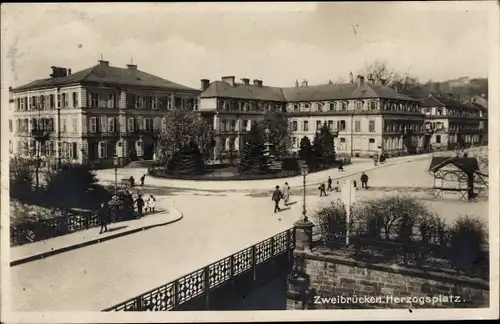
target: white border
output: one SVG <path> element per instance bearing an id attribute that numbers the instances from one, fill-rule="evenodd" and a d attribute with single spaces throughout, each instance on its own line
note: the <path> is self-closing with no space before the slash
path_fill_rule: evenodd
<path id="1" fill-rule="evenodd" d="M 490 181 L 489 194 L 492 199 L 489 200 L 490 267 L 490 309 L 438 309 L 426 310 L 414 309 L 411 313 L 407 310 L 396 309 L 386 310 L 319 310 L 297 311 L 223 311 L 137 313 L 132 312 L 112 313 L 85 312 L 29 313 L 10 313 L 10 270 L 9 266 L 10 254 L 9 234 L 6 230 L 9 225 L 8 166 L 8 120 L 5 107 L 1 109 L 2 132 L 1 141 L 1 216 L 2 235 L 0 240 L 1 248 L 1 302 L 2 322 L 15 323 L 61 323 L 104 322 L 136 322 L 140 323 L 161 321 L 176 322 L 187 322 L 272 321 L 301 321 L 362 320 L 447 319 L 482 319 L 499 317 L 499 229 L 499 199 L 493 199 L 499 196 L 499 157 L 500 153 L 499 120 L 500 98 L 499 39 L 500 21 L 498 1 L 478 2 L 426 2 L 405 3 L 405 9 L 424 10 L 449 10 L 450 6 L 461 7 L 474 10 L 487 8 L 489 12 L 489 35 L 490 39 L 489 56 L 489 148 Z M 4 78 L 7 73 L 3 73 L 8 64 L 2 60 L 2 97 L 8 96 L 8 86 Z M 192 10 L 193 7 L 179 5 L 178 10 Z M 244 7 L 258 9 L 254 3 Z M 200 10 L 211 5 L 199 6 L 193 9 Z M 6 50 L 2 41 L 2 53 Z M 275 4 L 275 9 L 283 5 Z M 223 4 L 211 4 L 219 6 Z"/>

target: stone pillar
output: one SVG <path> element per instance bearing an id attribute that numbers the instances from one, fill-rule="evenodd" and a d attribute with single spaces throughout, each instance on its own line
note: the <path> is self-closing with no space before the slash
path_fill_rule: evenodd
<path id="1" fill-rule="evenodd" d="M 309 290 L 310 282 L 309 277 L 306 272 L 305 259 L 306 253 L 311 251 L 312 237 L 312 233 L 313 223 L 307 220 L 300 220 L 294 223 L 295 240 L 294 261 L 292 272 L 288 275 L 287 282 L 287 293 L 286 310 L 302 309 L 309 309 L 310 300 L 312 299 L 310 288 Z"/>

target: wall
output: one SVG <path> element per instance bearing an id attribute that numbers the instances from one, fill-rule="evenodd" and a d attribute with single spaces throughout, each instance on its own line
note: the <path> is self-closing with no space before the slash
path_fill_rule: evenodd
<path id="1" fill-rule="evenodd" d="M 439 297 L 452 295 L 460 297 L 461 303 L 444 302 L 443 297 L 435 302 L 434 307 L 489 307 L 489 285 L 487 281 L 477 278 L 460 277 L 444 271 L 434 272 L 393 265 L 364 263 L 352 259 L 340 252 L 335 253 L 322 250 L 321 251 L 309 252 L 304 253 L 304 264 L 306 273 L 310 279 L 309 287 L 312 291 L 312 295 L 326 298 L 340 296 L 349 297 L 378 296 L 394 300 L 398 297 L 406 297 L 419 298 L 429 296 Z M 326 309 L 345 308 L 416 308 L 433 307 L 431 303 L 421 303 L 416 300 L 414 304 L 403 303 L 378 303 L 369 305 L 350 302 L 344 300 L 345 304 L 340 304 L 341 300 L 334 303 L 333 299 L 323 299 L 323 303 L 309 303 L 308 308 Z M 302 304 L 289 298 L 287 302 L 287 309 L 302 309 Z M 311 301 L 315 301 L 311 295 Z"/>

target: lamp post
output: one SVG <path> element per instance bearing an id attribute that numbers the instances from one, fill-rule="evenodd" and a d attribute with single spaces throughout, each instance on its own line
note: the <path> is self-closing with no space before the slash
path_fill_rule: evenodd
<path id="1" fill-rule="evenodd" d="M 119 164 L 118 156 L 115 154 L 113 158 L 113 162 L 115 174 L 115 197 L 117 194 L 117 185 L 118 187 L 117 181 L 117 172 L 118 162 Z"/>
<path id="2" fill-rule="evenodd" d="M 308 167 L 305 163 L 301 168 L 301 173 L 303 177 L 303 202 L 302 221 L 304 222 L 308 222 L 308 218 L 306 214 L 307 213 L 306 206 L 306 178 L 308 171 Z"/>
<path id="3" fill-rule="evenodd" d="M 267 155 L 269 156 L 270 154 L 270 146 L 269 137 L 270 131 L 268 127 L 265 128 L 266 139 L 266 143 L 265 143 Z"/>

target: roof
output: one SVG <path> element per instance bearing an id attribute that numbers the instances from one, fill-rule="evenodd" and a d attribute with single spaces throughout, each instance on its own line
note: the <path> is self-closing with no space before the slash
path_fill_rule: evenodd
<path id="1" fill-rule="evenodd" d="M 448 107 L 466 109 L 473 108 L 469 106 L 458 100 L 451 99 L 445 96 L 441 96 L 437 97 L 433 95 L 430 96 L 425 98 L 421 101 L 421 107 L 425 108 L 426 107 Z"/>
<path id="2" fill-rule="evenodd" d="M 446 157 L 433 157 L 429 167 L 429 171 L 434 172 L 438 171 L 445 166 L 449 164 L 453 164 L 462 170 L 467 173 L 474 173 L 479 171 L 479 167 L 477 159 L 474 157 L 461 158 L 456 156 L 450 156 Z"/>
<path id="3" fill-rule="evenodd" d="M 244 99 L 277 101 L 286 102 L 313 101 L 339 99 L 370 98 L 381 98 L 399 100 L 406 100 L 417 101 L 416 99 L 403 95 L 386 86 L 371 84 L 367 84 L 360 86 L 354 83 L 333 84 L 333 83 L 319 85 L 292 87 L 275 87 L 236 83 L 233 87 L 225 81 L 214 81 L 210 85 L 201 95 L 202 98 L 220 97 Z"/>
<path id="4" fill-rule="evenodd" d="M 136 69 L 132 69 L 115 67 L 104 64 L 98 64 L 98 65 L 79 71 L 64 77 L 49 78 L 36 80 L 22 86 L 12 89 L 12 91 L 16 91 L 29 90 L 39 88 L 62 86 L 73 84 L 88 83 L 98 83 L 121 86 L 132 86 L 174 90 L 194 91 L 199 93 L 199 90 L 188 87 L 159 77 Z"/>

